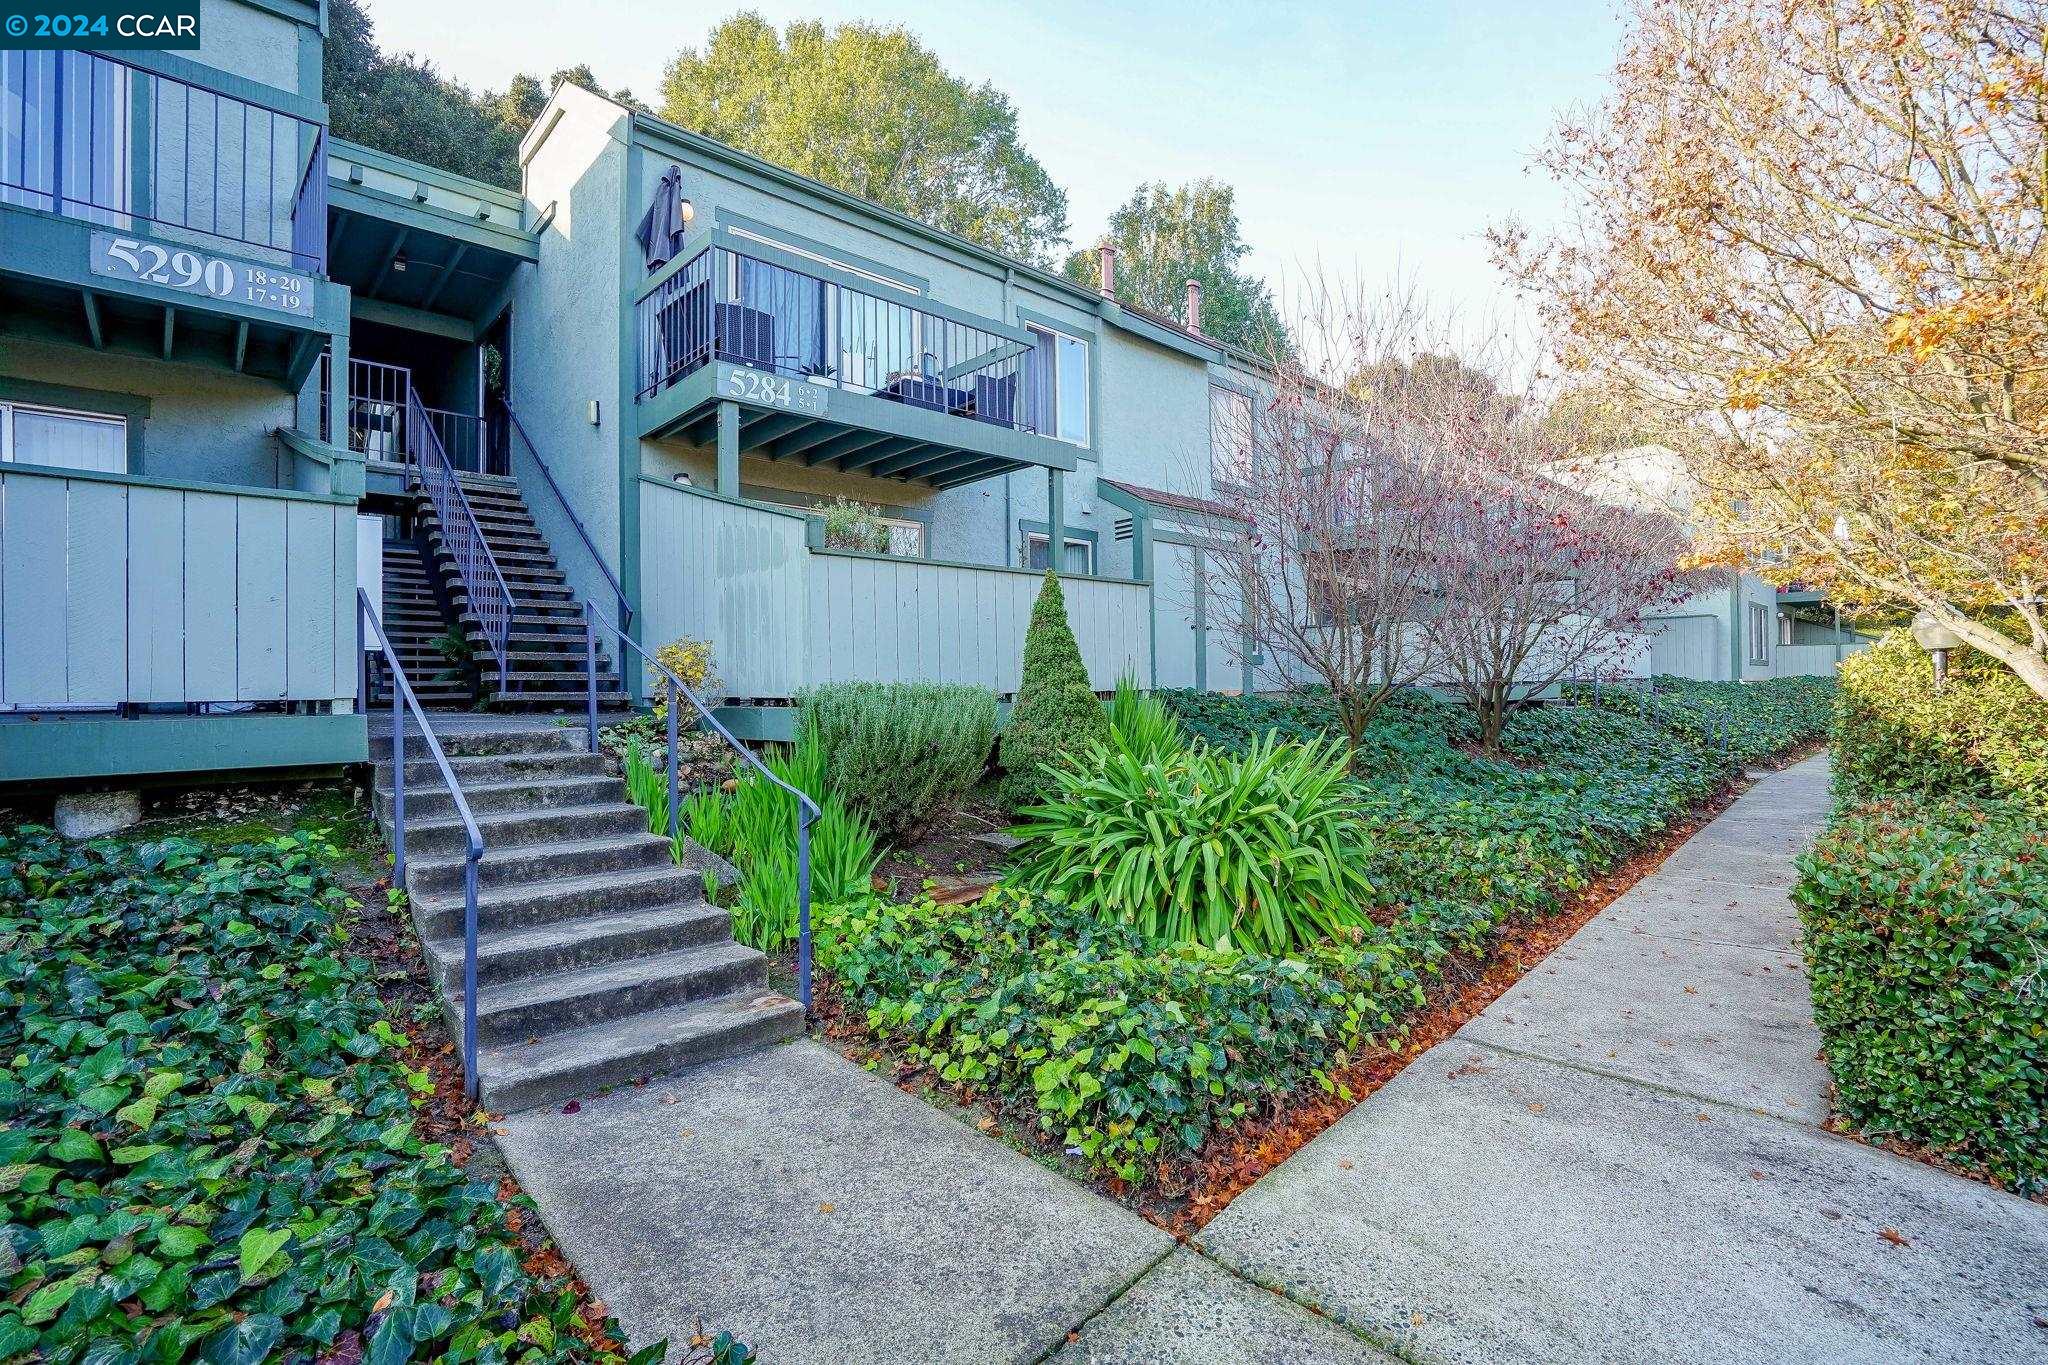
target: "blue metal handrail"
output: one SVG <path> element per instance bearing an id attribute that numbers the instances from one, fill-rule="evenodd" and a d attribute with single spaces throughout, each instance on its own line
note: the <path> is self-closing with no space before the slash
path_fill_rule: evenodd
<path id="1" fill-rule="evenodd" d="M 503 419 L 495 429 L 504 433 L 507 445 L 503 462 L 505 474 L 513 473 L 510 455 L 510 438 L 516 434 L 544 481 L 617 598 L 619 612 L 618 627 L 629 631 L 634 614 L 620 581 L 597 547 L 591 535 L 565 495 L 544 459 L 507 402 L 495 400 Z"/>
<path id="2" fill-rule="evenodd" d="M 437 765 L 465 831 L 463 1013 L 462 1050 L 466 1096 L 473 1100 L 478 1097 L 477 1046 L 478 867 L 486 846 L 454 771 L 434 734 L 365 590 L 358 588 L 358 656 L 365 668 L 358 688 L 367 712 L 369 700 L 365 625 L 374 634 L 390 674 L 392 723 L 394 887 L 406 890 L 405 712 L 417 719 L 429 751 Z"/>
<path id="3" fill-rule="evenodd" d="M 467 594 L 469 612 L 474 615 L 498 664 L 500 691 L 509 691 L 508 639 L 516 602 L 426 410 L 408 381 L 403 435 L 406 454 L 436 511 L 447 551 Z"/>
<path id="4" fill-rule="evenodd" d="M 811 977 L 812 973 L 810 829 L 822 812 L 813 799 L 772 772 L 761 760 L 720 723 L 691 688 L 622 629 L 605 624 L 624 647 L 640 657 L 650 669 L 668 680 L 672 700 L 667 708 L 667 752 L 668 836 L 673 844 L 679 832 L 678 708 L 673 700 L 678 694 L 689 702 L 705 723 L 770 783 L 795 797 L 798 803 L 798 950 L 797 967 L 799 1000 L 808 1018 L 812 1001 Z M 594 603 L 584 601 L 586 682 L 586 717 L 589 753 L 599 753 L 597 710 L 596 630 L 599 623 Z"/>
<path id="5" fill-rule="evenodd" d="M 147 69 L 99 52 L 0 50 L 0 85 L 11 97 L 0 101 L 0 202 L 23 202 L 67 216 L 125 229 L 130 220 L 278 253 L 299 268 L 322 274 L 327 265 L 325 126 L 294 113 Z"/>

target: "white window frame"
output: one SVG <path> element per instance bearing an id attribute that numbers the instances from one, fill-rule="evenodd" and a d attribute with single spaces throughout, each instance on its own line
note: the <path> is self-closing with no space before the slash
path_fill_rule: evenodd
<path id="1" fill-rule="evenodd" d="M 891 532 L 889 554 L 907 558 L 924 558 L 926 549 L 926 529 L 924 523 L 912 519 L 883 516 L 879 519 Z M 914 533 L 916 545 L 915 551 L 900 551 L 895 548 L 894 534 L 898 531 Z"/>
<path id="2" fill-rule="evenodd" d="M 1209 386 L 1210 438 L 1210 466 L 1212 489 L 1225 489 L 1242 486 L 1238 481 L 1225 477 L 1218 461 L 1220 446 L 1217 418 L 1219 398 L 1229 403 L 1242 405 L 1243 423 L 1242 453 L 1245 467 L 1242 472 L 1248 475 L 1256 455 L 1256 439 L 1254 430 L 1255 410 L 1253 397 L 1241 390 L 1231 386 L 1212 382 Z"/>
<path id="3" fill-rule="evenodd" d="M 1085 576 L 1096 576 L 1096 544 L 1084 536 L 1069 536 L 1064 539 L 1067 548 L 1082 548 L 1087 567 L 1083 571 Z M 1044 532 L 1028 531 L 1025 538 L 1025 567 L 1030 568 L 1030 552 L 1034 545 L 1043 544 L 1049 546 L 1049 534 Z M 1060 566 L 1057 571 L 1064 574 L 1073 572 Z M 1047 555 L 1048 564 L 1052 563 L 1048 547 Z"/>
<path id="4" fill-rule="evenodd" d="M 1092 356 L 1090 339 L 1065 332 L 1056 327 L 1035 322 L 1024 324 L 1034 335 L 1054 338 L 1048 370 L 1053 382 L 1053 430 L 1037 434 L 1085 449 L 1090 449 L 1092 426 Z M 1056 434 L 1063 402 L 1060 381 L 1059 341 L 1067 341 L 1079 346 L 1082 350 L 1083 370 L 1081 425 L 1084 433 L 1078 440 Z"/>
<path id="5" fill-rule="evenodd" d="M 1748 603 L 1749 619 L 1749 640 L 1748 663 L 1760 666 L 1769 664 L 1770 631 L 1772 610 L 1768 604 L 1753 602 Z"/>
<path id="6" fill-rule="evenodd" d="M 18 463 L 15 445 L 15 414 L 19 411 L 82 419 L 116 425 L 122 429 L 122 459 L 119 474 L 129 474 L 128 418 L 124 415 L 72 408 L 49 404 L 0 400 L 0 463 Z"/>

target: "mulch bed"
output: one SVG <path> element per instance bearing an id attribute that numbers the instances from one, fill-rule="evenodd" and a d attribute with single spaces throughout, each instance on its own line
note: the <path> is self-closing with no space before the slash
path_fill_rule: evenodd
<path id="1" fill-rule="evenodd" d="M 1349 1099 L 1317 1090 L 1291 1097 L 1274 1110 L 1212 1139 L 1194 1158 L 1169 1164 L 1143 1187 L 1083 1172 L 1023 1116 L 1007 1113 L 989 1098 L 940 1083 L 930 1071 L 905 1062 L 869 1031 L 858 1011 L 848 1009 L 828 978 L 821 978 L 814 996 L 816 1032 L 850 1058 L 891 1079 L 900 1089 L 957 1110 L 983 1131 L 1000 1138 L 1129 1207 L 1181 1240 L 1200 1230 L 1236 1197 L 1498 998 L 1607 906 L 1651 872 L 1751 785 L 1744 779 L 1731 784 L 1580 893 L 1561 914 L 1510 922 L 1497 931 L 1485 956 L 1449 958 L 1423 1009 L 1407 1017 L 1399 1041 L 1369 1049 L 1335 1075 Z"/>
<path id="2" fill-rule="evenodd" d="M 991 803 L 971 802 L 946 814 L 937 824 L 907 846 L 887 848 L 875 874 L 886 883 L 893 883 L 893 894 L 903 898 L 916 895 L 926 879 L 933 879 L 941 889 L 957 885 L 987 885 L 999 876 L 1009 855 L 1006 849 L 976 836 L 1005 833 L 1015 821 L 1004 809 Z"/>

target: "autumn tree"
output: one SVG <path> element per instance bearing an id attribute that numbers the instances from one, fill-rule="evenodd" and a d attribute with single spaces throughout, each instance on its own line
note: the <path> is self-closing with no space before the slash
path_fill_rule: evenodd
<path id="1" fill-rule="evenodd" d="M 949 73 L 933 52 L 905 28 L 852 21 L 829 28 L 820 21 L 794 21 L 781 31 L 750 10 L 720 21 L 702 47 L 686 47 L 669 63 L 660 91 L 660 114 L 680 125 L 999 252 L 1036 264 L 1049 264 L 1068 227 L 1066 195 L 1020 141 L 1015 108 L 1005 94 L 990 84 L 972 84 Z"/>
<path id="2" fill-rule="evenodd" d="M 1711 558 L 1757 564 L 1778 579 L 1811 582 L 1853 609 L 1893 601 L 1928 613 L 2048 697 L 2048 279 L 2041 263 L 2048 190 L 2048 91 L 2043 70 L 2044 5 L 2037 0 L 1639 0 L 1606 100 L 1561 122 L 1540 161 L 1577 196 L 1577 215 L 1562 231 L 1537 239 L 1510 223 L 1493 233 L 1499 259 L 1537 290 L 1564 363 L 1647 421 L 1694 469 Z"/>
<path id="3" fill-rule="evenodd" d="M 1117 249 L 1116 288 L 1119 299 L 1185 324 L 1186 282 L 1192 278 L 1203 286 L 1201 328 L 1204 333 L 1257 354 L 1293 355 L 1293 346 L 1267 283 L 1243 270 L 1240 262 L 1250 249 L 1242 237 L 1232 187 L 1207 177 L 1172 189 L 1162 182 L 1143 183 L 1110 217 L 1105 240 Z M 1065 262 L 1065 274 L 1088 287 L 1100 287 L 1099 253 L 1089 249 L 1072 253 Z"/>

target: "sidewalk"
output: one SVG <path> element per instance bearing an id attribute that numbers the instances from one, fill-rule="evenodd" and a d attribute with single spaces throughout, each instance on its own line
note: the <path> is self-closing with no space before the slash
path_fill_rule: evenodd
<path id="1" fill-rule="evenodd" d="M 1816 831 L 1827 806 L 1824 758 L 1769 776 L 1499 1000 L 1232 1204 L 1197 1239 L 1198 1249 L 1235 1274 L 1277 1289 L 1413 1360 L 2038 1361 L 2047 1358 L 2048 1208 L 1824 1132 L 1826 1077 L 1795 945 L 1798 920 L 1786 897 L 1794 852 Z"/>

